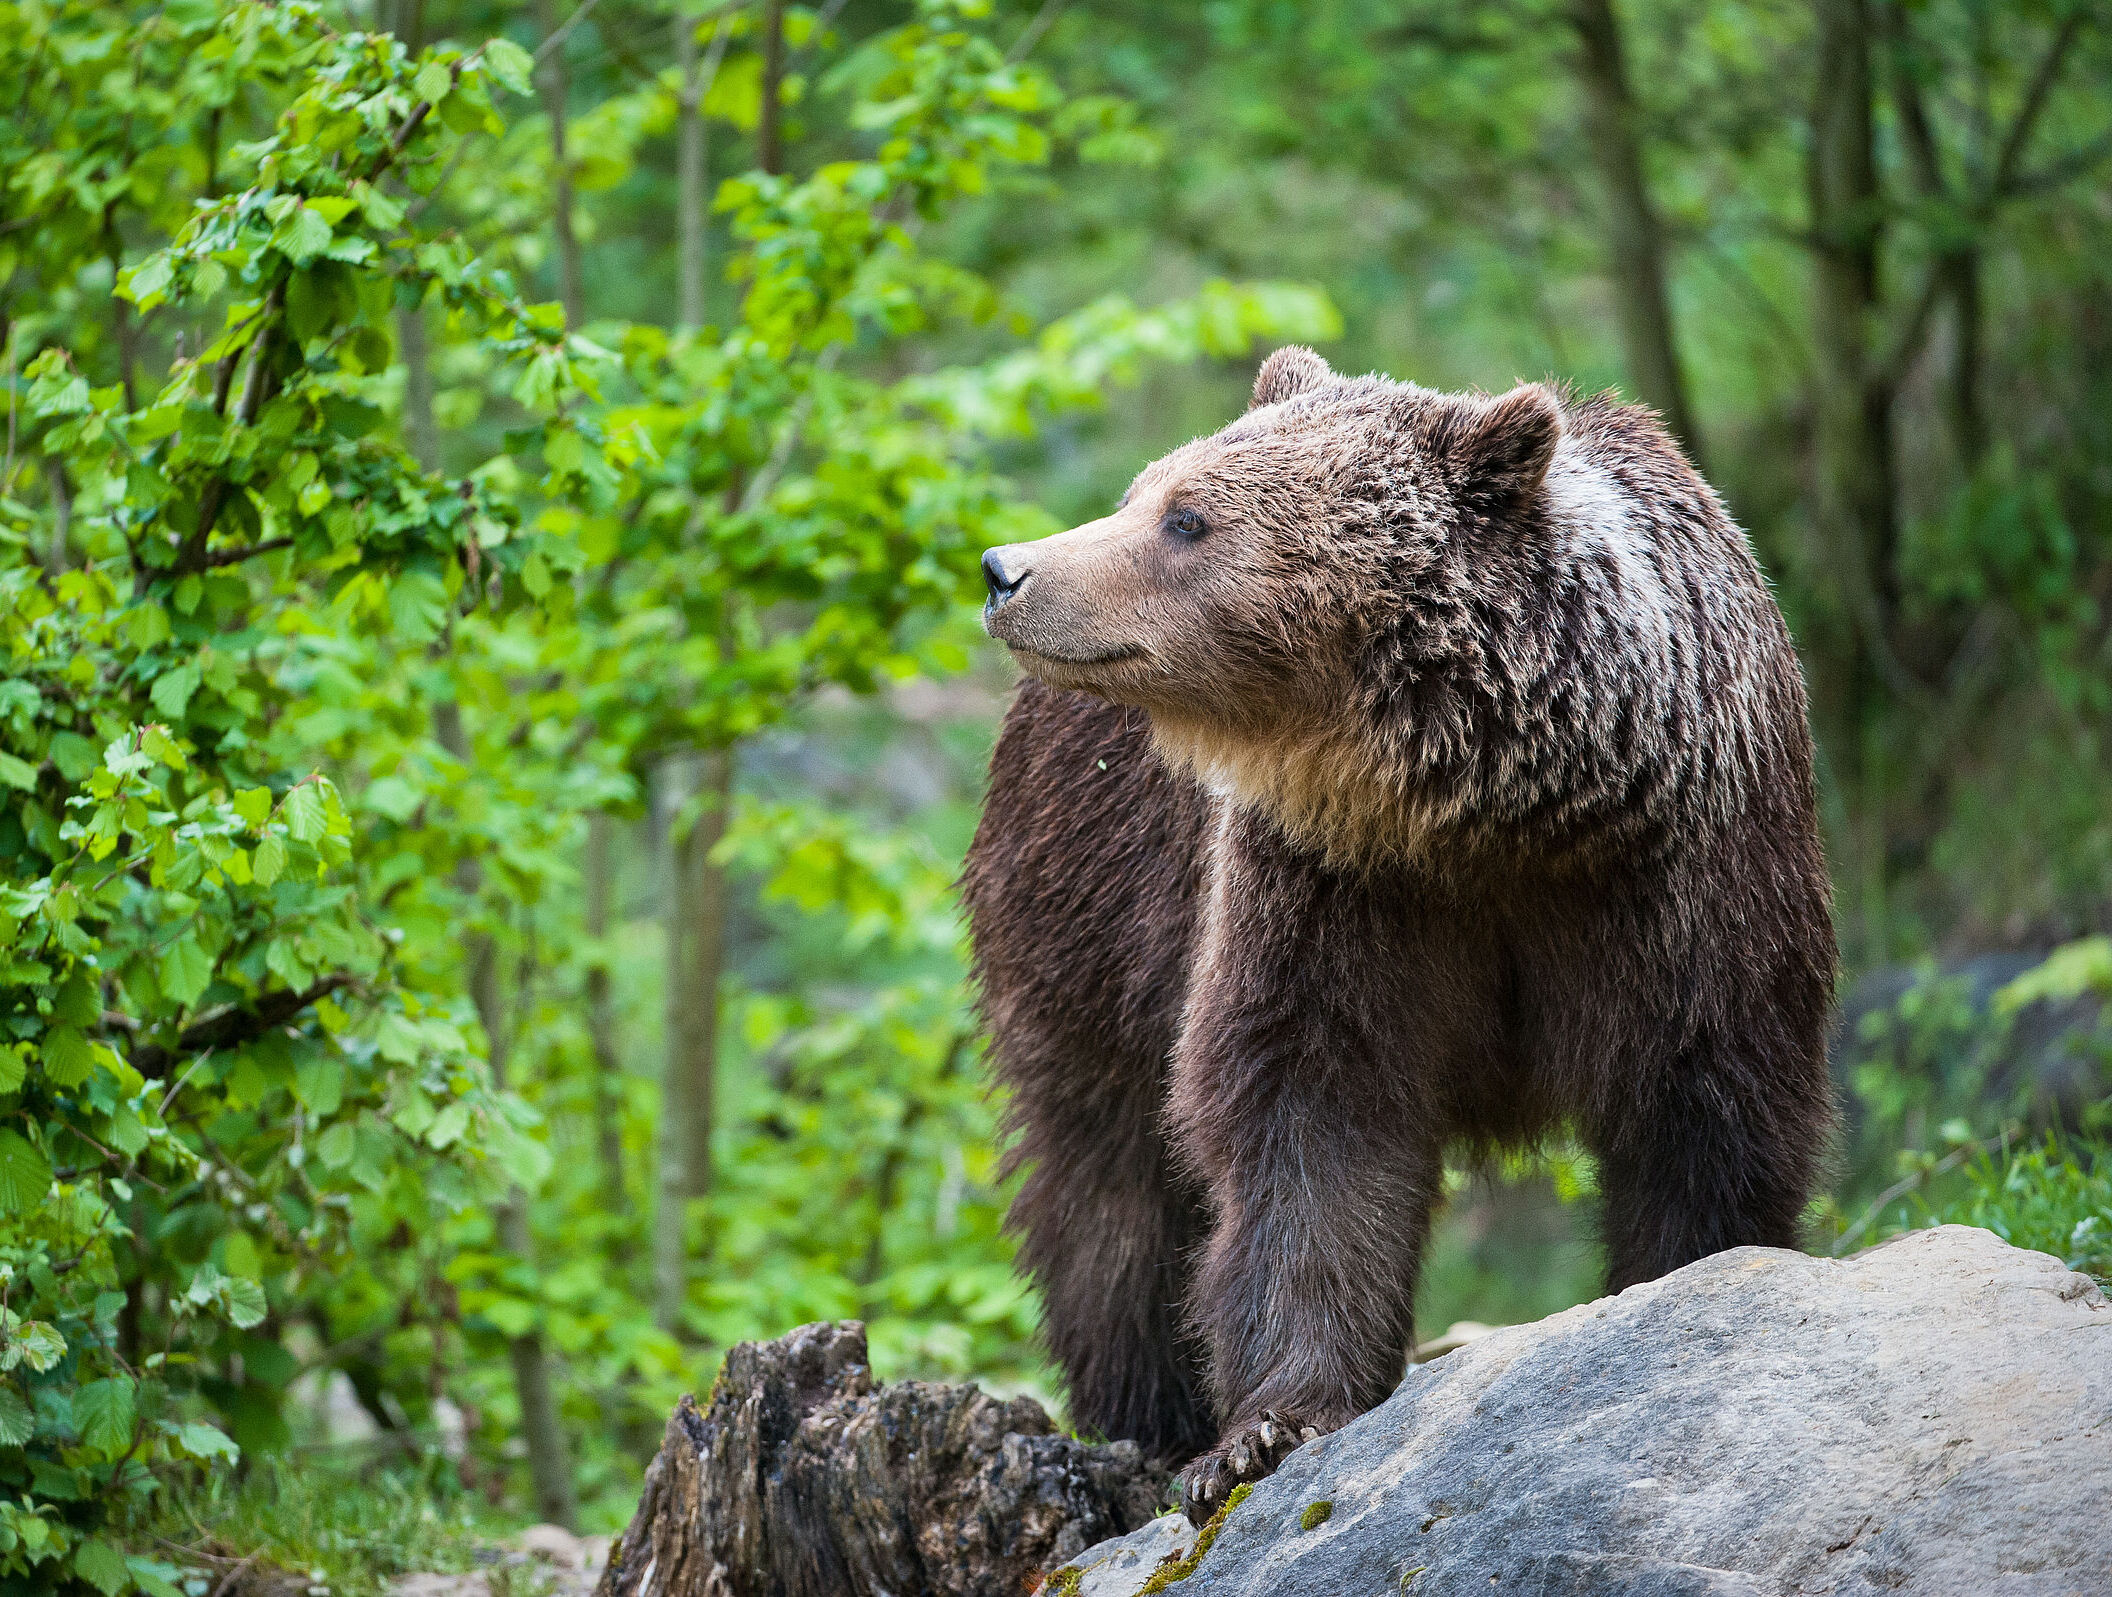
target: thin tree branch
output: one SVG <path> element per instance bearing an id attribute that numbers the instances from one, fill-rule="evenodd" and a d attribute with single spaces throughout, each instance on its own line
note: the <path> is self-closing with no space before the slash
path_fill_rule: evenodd
<path id="1" fill-rule="evenodd" d="M 368 175 L 368 182 L 376 183 L 395 163 L 433 109 L 433 101 L 420 101 L 411 111 L 379 163 Z M 482 45 L 450 65 L 451 84 L 458 82 L 463 71 L 480 59 L 486 47 Z"/>
<path id="2" fill-rule="evenodd" d="M 1005 56 L 1006 65 L 1015 64 L 1024 59 L 1058 18 L 1067 5 L 1068 0 L 1044 0 L 1043 4 Z"/>
<path id="3" fill-rule="evenodd" d="M 331 994 L 352 985 L 355 978 L 345 973 L 332 973 L 303 990 L 283 989 L 262 995 L 249 1010 L 232 1004 L 211 1012 L 183 1029 L 172 1048 L 150 1043 L 133 1050 L 130 1063 L 144 1076 L 159 1079 L 174 1058 L 204 1050 L 240 1046 L 289 1021 L 297 1013 Z"/>
<path id="4" fill-rule="evenodd" d="M 1912 308 L 1889 347 L 1880 357 L 1876 365 L 1877 379 L 1889 388 L 1897 386 L 1919 355 L 1924 345 L 1943 286 L 1943 274 L 1938 263 L 1927 270 L 1922 288 Z"/>
<path id="5" fill-rule="evenodd" d="M 1903 145 L 1920 190 L 1931 200 L 1948 197 L 1939 150 L 1920 90 L 1911 70 L 1908 33 L 1901 0 L 1883 0 L 1878 13 L 1885 38 L 1893 99 L 1899 119 Z"/>
<path id="6" fill-rule="evenodd" d="M 202 562 L 203 568 L 215 568 L 239 563 L 255 556 L 293 546 L 294 539 L 290 537 L 280 537 L 255 544 L 215 551 L 206 556 Z"/>
<path id="7" fill-rule="evenodd" d="M 426 193 L 415 197 L 405 211 L 404 222 L 409 225 L 443 191 L 467 152 L 481 136 L 477 131 L 462 137 L 444 165 L 438 179 Z"/>
<path id="8" fill-rule="evenodd" d="M 2006 197 L 2024 153 L 2084 21 L 2084 12 L 2080 7 L 2067 16 L 2039 62 L 2022 105 L 2004 139 L 1983 201 L 1990 205 Z"/>
<path id="9" fill-rule="evenodd" d="M 2012 180 L 2004 196 L 2008 199 L 2028 198 L 2052 191 L 2085 174 L 2112 155 L 2112 128 L 2092 141 L 2034 173 L 2020 175 Z"/>
<path id="10" fill-rule="evenodd" d="M 595 9 L 600 0 L 583 0 L 569 18 L 553 31 L 537 49 L 533 60 L 539 65 L 553 52 L 561 47 L 573 29 Z"/>
<path id="11" fill-rule="evenodd" d="M 1987 1150 L 2008 1137 L 2007 1130 L 2002 1135 L 1962 1145 L 1932 1166 L 1912 1173 L 1884 1190 L 1858 1218 L 1834 1243 L 1831 1250 L 1833 1257 L 1840 1257 L 1879 1219 L 1892 1202 L 1957 1167 L 1973 1154 Z"/>

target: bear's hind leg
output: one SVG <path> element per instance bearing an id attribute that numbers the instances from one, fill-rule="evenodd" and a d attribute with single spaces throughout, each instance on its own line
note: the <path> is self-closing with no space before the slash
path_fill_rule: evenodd
<path id="1" fill-rule="evenodd" d="M 1065 1374 L 1071 1423 L 1083 1434 L 1136 1441 L 1146 1454 L 1168 1465 L 1183 1462 L 1209 1443 L 1216 1433 L 1197 1354 L 1180 1323 L 1189 1253 L 1204 1231 L 1198 1194 L 1171 1170 L 1152 1106 L 1139 1105 L 1131 1117 L 1066 1122 L 1049 1117 L 1033 1122 L 1021 1151 L 1032 1167 L 1012 1210 L 1011 1227 L 1021 1239 L 1020 1260 L 1040 1289 L 1045 1343 Z"/>
<path id="2" fill-rule="evenodd" d="M 1749 1244 L 1794 1249 L 1829 1122 L 1823 1062 L 1771 1063 L 1745 1049 L 1700 1043 L 1675 1057 L 1595 1128 L 1589 1139 L 1598 1162 L 1610 1291 L 1617 1292 L 1728 1248 Z"/>

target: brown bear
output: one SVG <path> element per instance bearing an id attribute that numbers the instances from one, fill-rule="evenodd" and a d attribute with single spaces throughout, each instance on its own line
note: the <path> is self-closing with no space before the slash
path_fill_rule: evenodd
<path id="1" fill-rule="evenodd" d="M 1477 1158 L 1571 1127 L 1596 1157 L 1612 1291 L 1738 1244 L 1793 1246 L 1832 1114 L 1823 1040 L 1835 960 L 1802 677 L 1783 620 L 1743 535 L 1650 413 L 1533 384 L 1493 399 L 1335 373 L 1296 347 L 1266 361 L 1244 417 L 1144 469 L 1113 514 L 1064 534 L 988 552 L 986 624 L 1027 673 L 1001 733 L 964 880 L 981 998 L 1025 1176 L 1012 1216 L 1078 1426 L 1179 1461 L 1190 1516 L 1385 1398 L 1402 1376 L 1417 1270 L 1449 1149 Z"/>

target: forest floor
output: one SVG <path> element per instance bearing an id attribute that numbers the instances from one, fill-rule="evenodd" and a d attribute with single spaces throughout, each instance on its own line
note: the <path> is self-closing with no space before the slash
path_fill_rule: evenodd
<path id="1" fill-rule="evenodd" d="M 418 1465 L 312 1455 L 304 1459 L 265 1459 L 236 1486 L 221 1480 L 164 1494 L 160 1511 L 136 1548 L 178 1566 L 187 1597 L 589 1597 L 607 1554 L 609 1536 L 575 1536 L 551 1525 L 527 1525 L 460 1485 L 448 1460 L 436 1456 Z"/>

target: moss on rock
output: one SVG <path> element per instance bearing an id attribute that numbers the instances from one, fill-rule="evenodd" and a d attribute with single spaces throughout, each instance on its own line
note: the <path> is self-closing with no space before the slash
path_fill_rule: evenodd
<path id="1" fill-rule="evenodd" d="M 1194 1573 L 1213 1544 L 1230 1514 L 1252 1493 L 1252 1483 L 1243 1483 L 1232 1490 L 1224 1504 L 1199 1531 L 1193 1548 L 1187 1557 L 1162 1564 L 1139 1590 L 1136 1597 L 1148 1597 L 1163 1592 L 1173 1583 L 1184 1580 Z"/>

